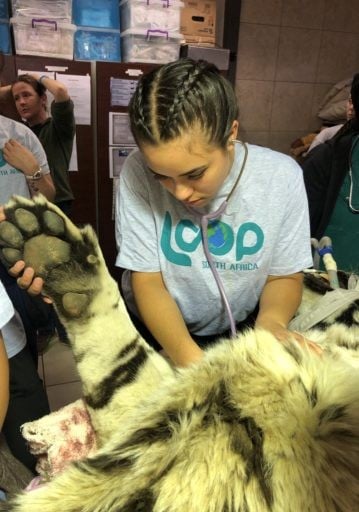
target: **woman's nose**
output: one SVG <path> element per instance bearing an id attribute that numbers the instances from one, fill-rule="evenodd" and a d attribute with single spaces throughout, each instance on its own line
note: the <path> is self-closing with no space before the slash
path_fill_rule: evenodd
<path id="1" fill-rule="evenodd" d="M 176 198 L 177 199 L 181 201 L 185 201 L 189 199 L 191 196 L 193 192 L 193 188 L 183 183 L 177 182 L 176 184 L 174 181 L 173 185 L 173 189 L 172 193 Z"/>

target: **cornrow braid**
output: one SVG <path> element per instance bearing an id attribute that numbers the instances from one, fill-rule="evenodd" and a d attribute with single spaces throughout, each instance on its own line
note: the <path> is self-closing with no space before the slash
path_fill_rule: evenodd
<path id="1" fill-rule="evenodd" d="M 151 130 L 150 111 L 150 102 L 148 101 L 151 81 L 154 74 L 154 71 L 142 77 L 139 81 L 135 92 L 131 98 L 129 105 L 130 125 L 133 135 L 137 144 L 139 144 L 139 141 L 148 142 L 152 144 L 157 143 Z"/>
<path id="2" fill-rule="evenodd" d="M 189 100 L 189 96 L 195 96 L 197 91 L 196 83 L 198 82 L 202 72 L 202 66 L 198 66 L 195 68 L 190 68 L 187 73 L 183 78 L 182 88 L 176 90 L 176 93 L 173 98 L 172 103 L 168 108 L 167 112 L 163 112 L 164 118 L 162 123 L 161 115 L 157 117 L 156 122 L 160 125 L 159 130 L 161 140 L 171 138 L 171 134 L 175 135 L 179 135 L 178 125 L 179 126 L 186 124 L 186 120 L 183 117 L 183 103 Z M 165 110 L 160 108 L 159 107 L 158 111 Z"/>
<path id="3" fill-rule="evenodd" d="M 231 85 L 219 72 L 216 66 L 205 61 L 194 61 L 190 59 L 179 59 L 179 60 L 162 66 L 142 77 L 130 102 L 129 111 L 131 127 L 135 139 L 138 145 L 145 144 L 155 145 L 175 139 L 190 129 L 200 127 L 210 143 L 223 147 L 227 141 L 233 122 L 238 117 L 238 107 L 234 91 Z"/>

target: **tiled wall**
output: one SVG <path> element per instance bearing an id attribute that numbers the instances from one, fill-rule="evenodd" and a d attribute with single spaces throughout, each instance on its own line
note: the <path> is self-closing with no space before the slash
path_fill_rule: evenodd
<path id="1" fill-rule="evenodd" d="M 266 146 L 288 153 L 292 141 L 299 137 L 317 129 L 322 124 L 317 115 L 318 106 L 332 85 L 359 72 L 359 0 L 242 0 L 241 18 L 239 36 L 236 87 L 240 105 L 241 136 L 246 141 Z"/>

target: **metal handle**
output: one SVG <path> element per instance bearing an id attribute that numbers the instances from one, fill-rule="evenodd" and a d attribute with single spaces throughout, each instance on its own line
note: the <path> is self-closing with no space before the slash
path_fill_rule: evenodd
<path id="1" fill-rule="evenodd" d="M 36 28 L 36 23 L 46 23 L 54 26 L 54 30 L 57 31 L 57 22 L 53 20 L 45 19 L 32 19 L 32 28 Z"/>
<path id="2" fill-rule="evenodd" d="M 165 35 L 167 40 L 168 40 L 169 34 L 168 36 L 168 31 L 161 30 L 157 29 L 148 29 L 147 32 L 147 39 L 150 39 L 150 36 L 153 35 L 157 34 L 161 35 Z"/>
<path id="3" fill-rule="evenodd" d="M 162 4 L 164 4 L 161 6 L 169 8 L 170 4 L 169 5 L 170 0 L 162 0 Z M 147 0 L 147 5 L 150 5 L 150 0 Z"/>

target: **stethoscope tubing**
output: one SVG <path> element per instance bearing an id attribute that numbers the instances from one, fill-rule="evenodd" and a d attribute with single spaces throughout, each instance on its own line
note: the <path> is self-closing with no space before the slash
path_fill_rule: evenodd
<path id="1" fill-rule="evenodd" d="M 214 264 L 214 262 L 208 246 L 208 236 L 207 234 L 208 222 L 220 217 L 226 210 L 228 202 L 237 186 L 243 173 L 246 164 L 248 153 L 248 148 L 245 142 L 234 140 L 232 142 L 243 144 L 242 145 L 245 151 L 242 164 L 237 178 L 228 196 L 216 211 L 204 215 L 197 211 L 193 208 L 187 207 L 189 210 L 200 218 L 201 231 L 203 247 L 205 255 L 213 276 L 215 280 L 227 314 L 230 323 L 231 337 L 233 338 L 237 336 L 236 324 L 228 298 L 222 281 L 218 272 Z"/>

